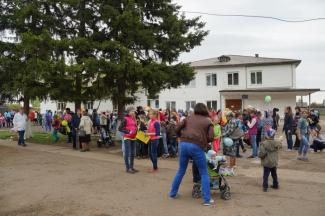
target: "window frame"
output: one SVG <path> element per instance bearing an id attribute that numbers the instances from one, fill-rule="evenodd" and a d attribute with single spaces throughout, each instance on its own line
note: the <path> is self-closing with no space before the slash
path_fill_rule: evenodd
<path id="1" fill-rule="evenodd" d="M 250 71 L 250 77 L 251 77 L 250 81 L 251 83 L 249 84 L 254 85 L 262 85 L 263 83 L 263 74 L 261 70 L 258 70 L 254 71 Z M 255 81 L 253 84 L 252 80 L 254 74 L 254 81 Z M 259 73 L 260 75 L 260 80 L 257 78 L 259 78 L 258 75 Z"/>
<path id="2" fill-rule="evenodd" d="M 176 110 L 176 101 L 166 101 L 166 109 L 172 110 L 175 109 Z M 173 107 L 173 103 L 174 105 L 175 107 Z M 169 107 L 168 105 L 169 103 Z"/>
<path id="3" fill-rule="evenodd" d="M 86 102 L 86 109 L 89 110 L 93 110 L 94 108 L 94 102 L 93 101 L 90 101 Z M 90 107 L 90 105 L 91 105 L 91 106 Z"/>
<path id="4" fill-rule="evenodd" d="M 194 100 L 190 100 L 192 101 L 185 101 L 185 107 L 186 111 L 189 111 L 190 109 L 194 109 L 195 105 L 196 105 L 196 101 Z M 189 109 L 188 106 L 188 102 L 189 104 Z"/>
<path id="5" fill-rule="evenodd" d="M 235 72 L 227 72 L 227 80 L 228 86 L 239 86 L 239 72 L 237 71 L 233 71 Z M 235 73 L 237 76 L 237 82 L 235 85 Z M 229 78 L 231 77 L 231 83 L 229 82 L 230 80 Z"/>
<path id="6" fill-rule="evenodd" d="M 207 99 L 206 104 L 209 110 L 213 109 L 213 110 L 217 111 L 218 107 L 218 101 L 216 100 L 208 100 Z M 215 103 L 215 108 L 213 105 L 214 101 Z M 210 107 L 209 105 L 210 102 Z"/>
<path id="7" fill-rule="evenodd" d="M 218 86 L 218 84 L 217 77 L 218 77 L 217 73 L 207 73 L 205 74 L 206 80 L 206 86 L 209 87 L 214 87 Z"/>
<path id="8" fill-rule="evenodd" d="M 57 103 L 57 110 L 60 111 L 64 111 L 66 109 L 67 103 L 65 102 L 60 101 L 58 102 Z"/>

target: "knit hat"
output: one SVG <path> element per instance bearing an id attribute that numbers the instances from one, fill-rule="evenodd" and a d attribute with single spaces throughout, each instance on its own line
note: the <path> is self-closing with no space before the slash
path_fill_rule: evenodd
<path id="1" fill-rule="evenodd" d="M 266 131 L 266 137 L 269 139 L 274 139 L 275 135 L 275 133 L 276 133 L 274 129 L 270 128 Z"/>
<path id="2" fill-rule="evenodd" d="M 211 158 L 212 156 L 216 156 L 217 153 L 213 150 L 209 150 L 207 153 L 208 158 Z"/>

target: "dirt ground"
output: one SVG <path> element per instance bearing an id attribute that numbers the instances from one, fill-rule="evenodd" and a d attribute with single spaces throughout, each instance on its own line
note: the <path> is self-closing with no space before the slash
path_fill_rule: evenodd
<path id="1" fill-rule="evenodd" d="M 172 180 L 176 172 L 178 166 L 177 159 L 159 160 L 160 171 L 156 174 L 150 174 L 146 172 L 150 165 L 149 160 L 136 160 L 135 163 L 140 172 L 134 175 L 125 173 L 122 157 L 119 149 L 108 150 L 104 149 L 83 153 L 74 151 L 67 147 L 30 144 L 26 148 L 18 147 L 15 143 L 8 141 L 0 141 L 0 215 L 58 215 L 131 216 L 174 215 L 199 216 L 209 215 L 242 216 L 258 215 L 297 216 L 325 216 L 325 153 L 309 153 L 310 162 L 296 161 L 296 152 L 289 152 L 281 151 L 280 156 L 279 174 L 280 190 L 276 191 L 270 189 L 267 193 L 262 192 L 262 170 L 258 160 L 250 160 L 243 158 L 238 161 L 237 175 L 228 179 L 231 185 L 232 199 L 228 201 L 221 200 L 218 193 L 214 193 L 215 204 L 210 207 L 201 206 L 201 200 L 191 198 L 192 181 L 190 166 L 180 189 L 180 198 L 176 200 L 168 200 L 168 194 Z"/>

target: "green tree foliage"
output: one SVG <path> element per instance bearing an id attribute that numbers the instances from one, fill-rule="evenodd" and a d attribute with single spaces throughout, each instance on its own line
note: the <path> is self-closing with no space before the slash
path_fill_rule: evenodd
<path id="1" fill-rule="evenodd" d="M 43 75 L 50 71 L 52 66 L 51 58 L 53 45 L 52 36 L 55 32 L 56 24 L 58 20 L 58 15 L 49 6 L 56 1 L 47 1 L 1 0 L 1 5 L 0 10 L 1 14 L 0 23 L 0 30 L 3 35 L 9 34 L 13 39 L 3 40 L 0 45 L 1 72 L 6 78 L 4 85 L 1 86 L 5 93 L 12 96 L 19 96 L 24 102 L 24 106 L 27 112 L 29 111 L 29 101 L 38 97 L 45 98 L 48 87 L 44 81 Z"/>
<path id="2" fill-rule="evenodd" d="M 141 0 L 115 0 L 111 1 L 99 1 L 99 13 L 101 22 L 106 23 L 99 30 L 96 36 L 95 48 L 98 55 L 94 58 L 89 60 L 87 66 L 93 70 L 99 71 L 99 77 L 105 85 L 103 86 L 111 93 L 113 102 L 117 104 L 121 114 L 126 104 L 133 103 L 135 99 L 135 93 L 141 89 L 147 89 L 152 97 L 161 90 L 167 88 L 175 88 L 183 84 L 187 84 L 194 76 L 194 70 L 187 64 L 177 62 L 180 54 L 184 52 L 188 52 L 196 46 L 198 46 L 207 34 L 203 29 L 205 24 L 200 22 L 199 18 L 187 19 L 184 15 L 179 13 L 180 6 L 173 4 L 171 0 L 153 0 L 149 1 Z"/>
<path id="3" fill-rule="evenodd" d="M 134 102 L 136 93 L 140 90 L 146 89 L 152 97 L 164 88 L 175 88 L 183 84 L 187 84 L 194 76 L 194 70 L 187 64 L 178 62 L 179 55 L 184 52 L 188 52 L 196 46 L 198 46 L 207 34 L 204 29 L 204 24 L 197 18 L 188 19 L 179 12 L 180 7 L 169 0 L 54 0 L 43 1 L 30 0 L 0 0 L 1 6 L 0 31 L 9 31 L 17 37 L 16 43 L 0 42 L 0 70 L 8 73 L 5 89 L 9 93 L 22 94 L 25 100 L 49 96 L 53 99 L 65 101 L 75 101 L 76 109 L 81 107 L 81 102 L 98 99 L 109 98 L 118 106 L 120 114 L 124 109 L 125 105 Z"/>

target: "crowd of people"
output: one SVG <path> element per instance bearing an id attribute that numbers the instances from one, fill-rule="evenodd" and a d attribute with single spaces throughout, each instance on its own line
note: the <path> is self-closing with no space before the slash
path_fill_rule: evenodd
<path id="1" fill-rule="evenodd" d="M 222 159 L 227 158 L 227 165 L 222 172 L 231 176 L 235 175 L 236 159 L 242 157 L 249 147 L 252 147 L 248 159 L 260 159 L 264 170 L 263 179 L 263 190 L 268 191 L 268 178 L 271 173 L 273 180 L 273 188 L 278 190 L 279 186 L 277 175 L 278 151 L 282 145 L 282 140 L 276 138 L 276 134 L 281 135 L 279 128 L 279 116 L 277 108 L 263 111 L 250 107 L 241 111 L 228 110 L 220 111 L 208 110 L 204 104 L 198 103 L 194 109 L 187 112 L 172 110 L 157 110 L 140 107 L 135 108 L 131 107 L 127 108 L 124 116 L 118 124 L 117 113 L 93 111 L 90 115 L 88 110 L 73 112 L 67 107 L 64 112 L 53 112 L 48 110 L 42 115 L 37 112 L 30 112 L 27 116 L 22 108 L 18 113 L 10 112 L 0 113 L 0 127 L 12 127 L 19 133 L 18 145 L 26 146 L 24 136 L 28 120 L 42 126 L 46 132 L 51 132 L 55 143 L 60 139 L 59 133 L 66 135 L 68 143 L 72 143 L 73 149 L 79 149 L 83 152 L 89 151 L 92 134 L 100 133 L 99 141 L 103 141 L 105 137 L 113 131 L 118 130 L 122 137 L 122 149 L 126 172 L 132 174 L 138 173 L 134 163 L 135 157 L 142 158 L 149 157 L 151 164 L 150 173 L 158 173 L 158 158 L 179 157 L 179 169 L 174 179 L 169 196 L 173 199 L 178 198 L 178 190 L 190 160 L 193 161 L 192 166 L 194 185 L 201 185 L 204 204 L 209 205 L 213 202 L 210 197 L 210 181 L 208 173 L 208 166 L 211 166 L 213 159 L 217 156 Z M 302 110 L 297 106 L 293 112 L 291 107 L 286 107 L 284 115 L 284 122 L 282 131 L 286 136 L 287 151 L 298 150 L 297 159 L 303 161 L 308 161 L 308 150 L 311 146 L 315 152 L 325 149 L 325 138 L 320 134 L 321 128 L 319 121 L 319 113 L 314 110 Z"/>

